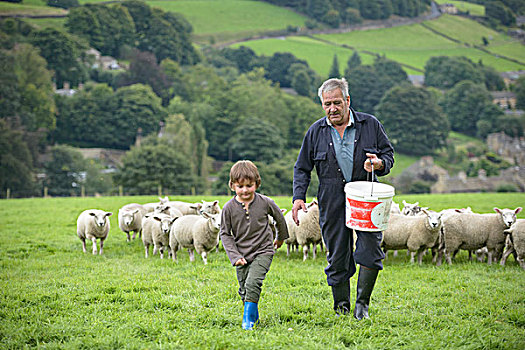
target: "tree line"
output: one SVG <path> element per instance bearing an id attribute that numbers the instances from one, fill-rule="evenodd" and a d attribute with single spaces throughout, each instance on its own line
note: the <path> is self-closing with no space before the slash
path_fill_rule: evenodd
<path id="1" fill-rule="evenodd" d="M 155 194 L 161 186 L 167 194 L 227 194 L 227 165 L 239 159 L 251 159 L 259 165 L 264 180 L 260 191 L 270 195 L 291 193 L 292 167 L 305 132 L 309 125 L 322 116 L 316 89 L 324 79 L 311 69 L 306 62 L 289 53 L 260 56 L 247 47 L 217 49 L 204 46 L 192 60 L 183 60 L 181 55 L 157 58 L 158 49 L 147 51 L 141 46 L 129 47 L 126 41 L 116 48 L 119 41 L 102 44 L 97 35 L 81 37 L 75 34 L 48 29 L 36 29 L 21 20 L 8 19 L 0 22 L 0 63 L 4 68 L 0 73 L 0 131 L 2 135 L 0 164 L 2 197 L 8 187 L 15 197 L 37 195 L 47 186 L 49 195 L 80 195 L 82 188 L 88 193 L 115 193 L 116 186 L 122 186 L 126 194 Z M 425 87 L 413 87 L 399 63 L 378 56 L 372 65 L 363 65 L 357 51 L 347 62 L 344 72 L 340 72 L 336 55 L 330 73 L 330 77 L 345 76 L 349 82 L 352 107 L 357 110 L 376 114 L 383 123 L 398 152 L 417 156 L 435 153 L 448 147 L 446 141 L 450 130 L 482 138 L 493 131 L 503 131 L 513 136 L 523 136 L 523 120 L 505 115 L 492 101 L 489 91 L 505 89 L 503 81 L 495 70 L 463 57 L 433 57 L 425 67 Z M 110 173 L 96 162 L 84 160 L 79 153 L 65 145 L 81 147 L 104 147 L 126 150 L 121 167 Z M 87 52 L 91 40 L 105 50 L 124 52 L 130 66 L 114 72 L 95 67 Z M 60 82 L 84 82 L 83 88 L 71 96 L 54 95 L 52 84 Z M 169 34 L 171 28 L 154 30 L 136 13 L 132 23 L 142 23 L 150 38 L 161 37 L 157 32 Z M 84 16 L 97 19 L 100 28 L 118 27 L 122 19 L 106 24 L 113 16 Z M 525 79 L 520 79 L 515 87 L 519 106 L 525 105 Z M 85 15 L 95 7 L 97 13 L 116 5 L 90 5 L 74 9 Z M 216 161 L 227 164 L 217 174 L 211 167 Z M 133 13 L 127 7 L 117 4 L 119 13 Z M 40 161 L 39 156 L 49 147 L 48 158 Z M 282 88 L 291 88 L 297 95 L 283 92 Z M 135 146 L 137 134 L 143 136 L 139 146 Z M 189 34 L 192 30 L 182 27 L 176 30 Z M 211 174 L 219 180 L 211 183 L 207 180 Z M 136 8 L 148 11 L 141 2 Z M 45 175 L 43 179 L 36 179 L 36 173 Z"/>

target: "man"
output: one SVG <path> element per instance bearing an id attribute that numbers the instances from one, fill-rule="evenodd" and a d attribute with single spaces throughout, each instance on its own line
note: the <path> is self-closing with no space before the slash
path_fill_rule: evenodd
<path id="1" fill-rule="evenodd" d="M 393 154 L 394 150 L 380 122 L 370 114 L 356 112 L 351 108 L 347 81 L 343 79 L 328 79 L 323 83 L 318 92 L 326 116 L 312 124 L 304 137 L 302 146 L 294 168 L 292 215 L 295 223 L 299 224 L 297 213 L 301 209 L 306 211 L 305 198 L 314 165 L 319 179 L 318 198 L 322 235 L 328 251 L 328 265 L 325 269 L 328 283 L 331 287 L 334 301 L 334 309 L 338 315 L 350 313 L 350 278 L 356 271 L 356 263 L 360 265 L 357 288 L 357 295 L 354 313 L 354 317 L 360 320 L 368 317 L 368 309 L 370 298 L 378 273 L 383 267 L 384 254 L 380 247 L 382 236 L 382 232 L 368 232 L 356 231 L 357 238 L 355 252 L 353 252 L 353 237 L 352 230 L 345 226 L 345 205 L 346 197 L 343 186 L 349 181 L 365 181 L 370 178 L 373 166 L 375 175 L 382 176 L 388 174 L 394 162 Z"/>

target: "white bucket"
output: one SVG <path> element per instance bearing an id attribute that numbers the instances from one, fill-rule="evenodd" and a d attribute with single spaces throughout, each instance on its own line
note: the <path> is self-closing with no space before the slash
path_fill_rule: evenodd
<path id="1" fill-rule="evenodd" d="M 395 194 L 395 190 L 393 186 L 377 182 L 358 181 L 354 182 L 350 182 L 345 185 L 346 202 L 346 226 L 350 228 L 362 231 L 382 231 L 387 228 L 392 199 Z"/>

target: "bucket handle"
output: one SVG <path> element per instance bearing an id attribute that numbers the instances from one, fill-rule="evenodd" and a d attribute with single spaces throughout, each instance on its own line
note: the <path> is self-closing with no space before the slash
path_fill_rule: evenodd
<path id="1" fill-rule="evenodd" d="M 370 162 L 372 171 L 371 172 L 371 192 L 370 196 L 373 197 L 373 192 L 374 176 L 374 165 L 371 158 L 368 158 Z"/>

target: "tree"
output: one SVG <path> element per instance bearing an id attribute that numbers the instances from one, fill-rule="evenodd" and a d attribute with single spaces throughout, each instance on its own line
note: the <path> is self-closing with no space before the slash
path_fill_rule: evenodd
<path id="1" fill-rule="evenodd" d="M 365 19 L 386 19 L 391 16 L 393 11 L 392 4 L 390 0 L 359 0 L 359 9 L 361 16 Z"/>
<path id="2" fill-rule="evenodd" d="M 4 119 L 0 119 L 0 188 L 1 190 L 0 197 L 5 197 L 7 189 L 10 189 L 13 197 L 22 197 L 29 196 L 34 194 L 33 163 L 31 152 L 24 141 L 22 132 L 10 129 L 7 123 Z"/>
<path id="3" fill-rule="evenodd" d="M 0 62 L 5 69 L 0 70 L 0 90 L 2 98 L 0 100 L 0 117 L 9 119 L 13 127 L 22 128 L 26 131 L 36 131 L 40 128 L 51 130 L 55 127 L 55 108 L 51 78 L 51 74 L 46 68 L 46 62 L 30 44 L 18 44 L 10 51 L 0 51 Z"/>
<path id="4" fill-rule="evenodd" d="M 492 1 L 485 4 L 485 13 L 488 18 L 494 19 L 503 25 L 508 26 L 514 25 L 516 22 L 516 18 L 511 10 L 500 1 Z"/>
<path id="5" fill-rule="evenodd" d="M 471 81 L 467 80 L 457 84 L 445 94 L 442 106 L 445 113 L 449 118 L 452 130 L 473 136 L 477 135 L 477 127 L 476 125 L 479 120 L 488 120 L 494 117 L 492 105 L 492 97 L 483 84 L 477 84 Z"/>
<path id="6" fill-rule="evenodd" d="M 516 93 L 516 108 L 521 109 L 525 109 L 525 76 L 520 76 L 512 86 L 512 90 Z"/>
<path id="7" fill-rule="evenodd" d="M 58 88 L 63 87 L 64 82 L 69 82 L 72 86 L 76 86 L 80 83 L 83 83 L 88 77 L 86 65 L 83 63 L 82 56 L 87 47 L 79 42 L 72 36 L 52 28 L 46 28 L 32 33 L 31 43 L 40 49 L 41 56 L 45 58 L 47 62 L 48 69 L 54 71 L 54 79 Z"/>
<path id="8" fill-rule="evenodd" d="M 480 69 L 484 76 L 484 81 L 486 88 L 490 91 L 503 91 L 506 87 L 503 79 L 499 73 L 492 67 L 486 66 L 480 64 Z"/>
<path id="9" fill-rule="evenodd" d="M 423 155 L 433 154 L 440 148 L 446 145 L 446 141 L 449 130 L 449 125 L 448 121 L 444 116 L 433 94 L 424 89 L 407 84 L 403 84 L 392 88 L 385 94 L 377 108 L 377 115 L 381 120 L 389 137 L 396 151 L 407 154 L 420 156 Z"/>
<path id="10" fill-rule="evenodd" d="M 61 145 L 52 147 L 50 154 L 50 160 L 45 163 L 44 166 L 46 177 L 43 184 L 48 187 L 48 193 L 52 196 L 78 196 L 81 192 L 81 185 L 83 181 L 83 175 L 82 173 L 85 169 L 84 159 L 81 153 L 67 146 Z"/>
<path id="11" fill-rule="evenodd" d="M 351 101 L 351 106 L 355 109 L 369 113 L 373 113 L 375 107 L 379 102 L 384 94 L 391 86 L 391 81 L 389 77 L 380 75 L 372 65 L 360 65 L 348 71 L 348 75 L 345 76 L 348 82 Z"/>
<path id="12" fill-rule="evenodd" d="M 354 51 L 352 55 L 348 60 L 347 62 L 347 66 L 345 70 L 345 76 L 348 76 L 350 71 L 354 68 L 362 64 L 361 59 L 357 51 Z"/>
<path id="13" fill-rule="evenodd" d="M 154 137 L 148 137 L 140 147 L 132 147 L 130 151 L 126 153 L 122 159 L 122 165 L 114 176 L 114 180 L 116 184 L 123 186 L 125 193 L 130 195 L 147 194 L 156 194 L 160 185 L 165 193 L 177 195 L 186 195 L 191 194 L 195 179 L 192 177 L 190 165 L 182 154 L 165 140 Z"/>
<path id="14" fill-rule="evenodd" d="M 296 70 L 293 76 L 292 81 L 292 88 L 301 96 L 309 96 L 310 94 L 310 78 L 306 70 Z"/>
<path id="15" fill-rule="evenodd" d="M 244 159 L 255 161 L 267 162 L 268 163 L 280 158 L 282 156 L 285 142 L 281 135 L 275 130 L 275 126 L 266 121 L 257 119 L 252 117 L 246 117 L 243 122 L 232 131 L 232 135 L 228 143 L 232 146 L 233 161 Z"/>
<path id="16" fill-rule="evenodd" d="M 470 59 L 462 56 L 458 57 L 439 56 L 430 58 L 425 65 L 425 85 L 436 87 L 442 89 L 450 89 L 457 83 L 464 80 L 470 80 L 476 83 L 480 83 L 484 82 L 484 78 L 483 74 Z"/>
<path id="17" fill-rule="evenodd" d="M 337 56 L 338 55 L 334 54 L 332 65 L 329 72 L 328 78 L 340 78 L 339 64 L 338 61 Z"/>
<path id="18" fill-rule="evenodd" d="M 373 65 L 377 73 L 384 77 L 388 77 L 391 81 L 390 87 L 388 89 L 393 86 L 400 83 L 408 82 L 408 77 L 406 73 L 400 64 L 394 61 L 382 56 L 375 59 L 374 63 Z"/>
<path id="19" fill-rule="evenodd" d="M 290 78 L 288 74 L 288 70 L 292 64 L 297 63 L 301 63 L 308 66 L 307 62 L 302 60 L 297 59 L 293 54 L 289 53 L 283 53 L 277 52 L 270 58 L 265 68 L 266 72 L 265 76 L 266 78 L 275 82 L 279 82 L 281 87 L 291 87 L 291 83 Z"/>

